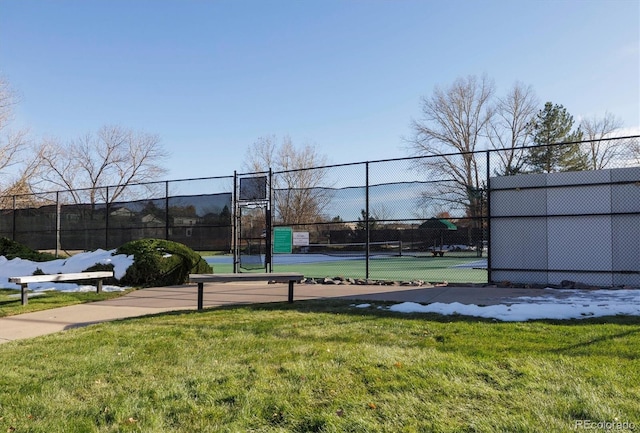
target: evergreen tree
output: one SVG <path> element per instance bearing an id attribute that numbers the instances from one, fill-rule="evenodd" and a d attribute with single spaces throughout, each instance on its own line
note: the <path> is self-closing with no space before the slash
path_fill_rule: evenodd
<path id="1" fill-rule="evenodd" d="M 533 141 L 536 147 L 529 149 L 527 161 L 533 173 L 547 173 L 563 171 L 578 171 L 587 169 L 587 163 L 586 156 L 581 150 L 578 142 L 582 139 L 582 133 L 579 128 L 575 131 L 571 131 L 574 123 L 573 118 L 562 105 L 554 104 L 547 102 L 542 110 L 540 110 L 532 122 Z"/>
<path id="2" fill-rule="evenodd" d="M 358 222 L 356 224 L 356 230 L 362 231 L 366 231 L 367 227 L 367 219 L 368 221 L 369 230 L 374 230 L 378 229 L 378 224 L 375 218 L 369 214 L 369 216 L 364 208 L 361 211 L 361 217 L 358 218 Z"/>

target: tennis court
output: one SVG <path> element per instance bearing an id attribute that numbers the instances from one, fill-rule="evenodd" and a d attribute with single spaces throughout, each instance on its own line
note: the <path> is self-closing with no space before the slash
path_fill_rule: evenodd
<path id="1" fill-rule="evenodd" d="M 428 282 L 487 283 L 487 264 L 486 259 L 480 258 L 474 253 L 457 253 L 448 257 L 433 257 L 429 254 L 396 256 L 382 255 L 378 256 L 374 255 L 369 259 L 369 279 L 376 280 L 411 281 L 418 280 Z M 320 254 L 275 254 L 273 261 L 273 272 L 300 272 L 308 278 L 340 277 L 358 279 L 366 279 L 366 262 L 363 256 L 359 255 L 348 256 L 336 256 Z M 226 256 L 210 256 L 204 257 L 214 268 L 214 273 L 233 272 L 233 260 L 232 255 Z M 256 271 L 264 271 L 263 268 Z"/>

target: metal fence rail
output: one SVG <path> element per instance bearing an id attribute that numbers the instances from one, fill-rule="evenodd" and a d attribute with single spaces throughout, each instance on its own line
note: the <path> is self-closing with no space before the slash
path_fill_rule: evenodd
<path id="1" fill-rule="evenodd" d="M 517 175 L 518 171 L 509 162 L 525 156 L 530 148 L 484 150 L 479 152 L 361 162 L 278 172 L 246 173 L 220 177 L 176 180 L 136 185 L 108 186 L 91 190 L 62 191 L 0 197 L 0 235 L 17 241 L 37 250 L 66 251 L 114 248 L 130 240 L 152 237 L 178 241 L 198 251 L 230 252 L 260 245 L 271 247 L 271 230 L 282 226 L 308 235 L 308 245 L 293 245 L 292 255 L 326 256 L 325 262 L 311 266 L 284 260 L 283 256 L 274 255 L 272 269 L 283 271 L 305 266 L 306 275 L 316 277 L 344 276 L 348 278 L 472 282 L 492 282 L 491 226 L 506 215 L 493 215 L 490 200 L 501 192 L 492 190 L 491 178 Z M 581 142 L 583 150 L 616 148 L 615 158 L 606 159 L 606 165 L 590 164 L 591 169 L 624 167 L 640 165 L 626 150 L 640 147 L 640 136 Z M 256 203 L 239 197 L 237 184 L 240 178 L 268 177 L 268 193 L 265 200 Z M 625 214 L 629 235 L 639 240 L 640 216 L 633 210 Z M 580 204 L 565 202 L 569 215 L 579 216 Z M 593 229 L 581 223 L 573 228 L 581 237 Z M 524 219 L 530 217 L 525 210 L 514 212 Z M 259 248 L 257 254 L 270 254 Z"/>
<path id="2" fill-rule="evenodd" d="M 112 249 L 129 241 L 144 238 L 159 238 L 181 242 L 197 250 L 229 251 L 231 244 L 232 177 L 218 177 L 214 178 L 193 179 L 124 186 L 119 201 L 110 201 L 110 191 L 117 187 L 104 187 L 94 191 L 92 202 L 78 203 L 74 201 L 78 196 L 77 191 L 71 192 L 63 191 L 45 194 L 14 196 L 1 202 L 12 204 L 11 208 L 3 207 L 0 211 L 0 236 L 6 237 L 38 250 L 63 251 L 91 250 L 99 248 Z"/>

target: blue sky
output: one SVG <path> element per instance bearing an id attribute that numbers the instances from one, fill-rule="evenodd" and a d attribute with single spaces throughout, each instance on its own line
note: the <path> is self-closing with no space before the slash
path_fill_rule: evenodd
<path id="1" fill-rule="evenodd" d="M 409 1 L 319 0 L 276 1 L 220 0 L 100 0 L 70 1 L 0 0 L 0 71 L 23 97 L 16 114 L 16 126 L 29 126 L 34 138 L 55 137 L 64 141 L 113 123 L 159 135 L 170 154 L 168 179 L 231 175 L 234 170 L 242 171 L 248 147 L 262 135 L 290 135 L 295 145 L 313 144 L 333 163 L 408 157 L 402 138 L 411 135 L 410 120 L 419 117 L 421 97 L 430 95 L 436 85 L 447 87 L 458 77 L 486 74 L 495 80 L 498 95 L 506 92 L 516 80 L 532 86 L 540 99 L 564 105 L 575 118 L 613 113 L 635 132 L 640 132 L 640 2 L 634 0 Z"/>

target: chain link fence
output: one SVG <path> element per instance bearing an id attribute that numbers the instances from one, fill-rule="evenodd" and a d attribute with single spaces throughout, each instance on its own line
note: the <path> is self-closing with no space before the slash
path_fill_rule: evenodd
<path id="1" fill-rule="evenodd" d="M 56 253 L 115 248 L 129 241 L 145 238 L 160 238 L 180 242 L 196 250 L 230 251 L 231 245 L 233 176 L 212 178 L 183 180 L 131 185 L 8 197 L 4 198 L 0 216 L 0 236 L 6 237 L 38 250 L 51 251 Z"/>
<path id="2" fill-rule="evenodd" d="M 512 248 L 512 244 L 530 244 L 541 237 L 539 208 L 530 216 L 531 204 L 536 196 L 553 196 L 553 184 L 530 186 L 527 195 L 509 195 L 507 190 L 525 190 L 528 186 L 506 187 L 505 178 L 543 178 L 545 173 L 527 174 L 540 169 L 526 164 L 529 147 L 344 164 L 270 173 L 245 173 L 242 177 L 268 177 L 268 197 L 262 204 L 244 202 L 242 216 L 238 210 L 237 175 L 26 195 L 0 197 L 0 235 L 39 250 L 68 251 L 114 248 L 130 240 L 153 237 L 178 241 L 196 250 L 229 253 L 240 238 L 271 245 L 271 230 L 265 234 L 265 228 L 289 227 L 296 234 L 291 253 L 273 255 L 273 271 L 297 270 L 313 278 L 336 277 L 377 280 L 484 283 L 498 279 L 509 269 L 538 274 L 554 267 L 553 255 L 527 262 L 526 257 L 540 257 L 536 249 Z M 578 218 L 586 213 L 585 204 L 603 199 L 596 191 L 619 181 L 611 181 L 607 184 L 572 186 L 573 192 L 554 204 L 555 213 L 563 217 L 564 230 L 573 233 L 562 239 L 579 238 L 581 248 L 589 245 L 588 238 L 595 236 L 610 250 L 613 240 L 601 232 L 602 224 Z M 637 166 L 640 153 L 640 136 L 578 143 L 585 156 L 585 171 Z M 628 239 L 639 240 L 640 225 L 637 207 L 620 207 L 594 216 L 617 217 L 628 230 Z M 523 258 L 506 266 L 504 261 L 498 266 L 492 263 L 492 254 L 496 249 L 512 251 Z M 640 183 L 638 176 L 624 180 L 620 201 L 637 200 L 635 189 Z M 511 225 L 513 236 L 501 236 L 492 247 L 492 225 Z M 637 266 L 625 264 L 622 270 L 628 274 L 638 273 Z M 268 209 L 267 215 L 261 210 L 251 210 L 252 206 Z M 553 232 L 545 231 L 544 236 L 552 236 Z M 495 202 L 500 202 L 498 213 Z"/>
<path id="3" fill-rule="evenodd" d="M 427 162 L 437 162 L 432 158 L 408 158 L 401 159 L 342 165 L 299 171 L 295 175 L 319 186 L 295 189 L 278 187 L 287 183 L 281 177 L 288 176 L 288 184 L 292 184 L 292 172 L 274 173 L 274 205 L 276 209 L 274 225 L 292 227 L 294 231 L 308 233 L 308 244 L 294 245 L 293 252 L 301 263 L 318 259 L 319 265 L 305 267 L 305 275 L 312 277 L 342 276 L 346 278 L 378 280 L 441 280 L 450 274 L 450 267 L 476 260 L 484 254 L 483 191 L 479 188 L 461 190 L 452 176 L 435 171 Z M 480 281 L 486 280 L 486 271 L 471 267 L 457 272 L 461 279 Z M 288 269 L 287 265 L 278 267 L 278 255 L 274 259 L 274 269 Z M 472 196 L 473 210 L 464 200 Z M 448 279 L 456 278 L 455 271 Z"/>

